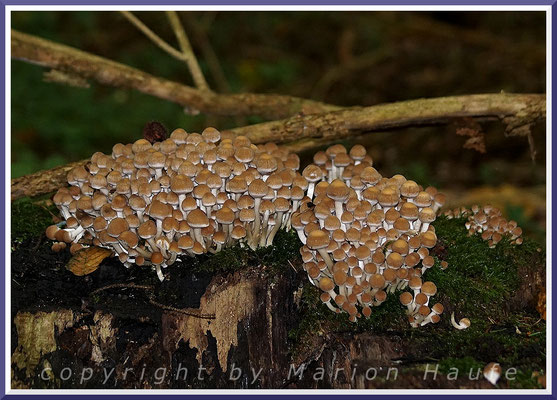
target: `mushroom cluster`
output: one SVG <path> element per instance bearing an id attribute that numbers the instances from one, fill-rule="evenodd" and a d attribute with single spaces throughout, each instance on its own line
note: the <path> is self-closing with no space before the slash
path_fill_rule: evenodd
<path id="1" fill-rule="evenodd" d="M 438 321 L 443 309 L 441 304 L 429 305 L 429 299 L 437 293 L 437 287 L 431 282 L 422 282 L 422 275 L 435 264 L 429 250 L 436 244 L 437 238 L 432 223 L 435 219 L 438 209 L 445 203 L 445 196 L 432 187 L 424 189 L 415 182 L 398 175 L 388 178 L 384 177 L 372 166 L 373 162 L 363 146 L 355 145 L 349 152 L 341 145 L 333 145 L 324 152 L 316 153 L 311 164 L 304 169 L 302 174 L 308 182 L 308 197 L 311 203 L 303 203 L 298 211 L 293 212 L 291 223 L 304 245 L 300 250 L 310 282 L 322 290 L 321 299 L 334 313 L 346 312 L 353 323 L 361 316 L 370 317 L 373 306 L 378 306 L 386 300 L 389 293 L 409 287 L 412 291 L 401 295 L 400 300 L 407 307 L 410 323 L 415 327 Z"/>
<path id="2" fill-rule="evenodd" d="M 67 176 L 70 187 L 60 189 L 53 199 L 65 221 L 65 228 L 54 225 L 47 228 L 47 237 L 60 243 L 72 243 L 75 250 L 83 243 L 112 249 L 124 265 L 153 265 L 160 280 L 164 279 L 162 268 L 174 263 L 180 255 L 192 255 L 217 252 L 223 248 L 238 243 L 252 247 L 271 245 L 279 228 L 290 226 L 290 215 L 298 210 L 308 184 L 298 171 L 300 162 L 298 156 L 271 143 L 257 146 L 244 136 L 226 137 L 214 128 L 207 128 L 201 133 L 188 133 L 182 129 L 175 129 L 167 140 L 152 144 L 143 138 L 132 144 L 115 144 L 110 155 L 97 152 L 86 165 L 74 168 Z M 57 250 L 65 246 L 56 243 Z"/>
<path id="3" fill-rule="evenodd" d="M 280 148 L 276 144 L 254 145 L 244 136 L 228 136 L 211 127 L 200 133 L 188 133 L 182 129 L 175 129 L 167 140 L 153 143 L 141 138 L 132 144 L 115 144 L 110 155 L 97 152 L 85 166 L 74 168 L 68 175 L 69 188 L 60 189 L 53 199 L 65 221 L 47 228 L 47 237 L 58 242 L 52 248 L 60 249 L 70 242 L 72 253 L 90 244 L 112 250 L 127 267 L 133 264 L 152 266 L 160 280 L 164 279 L 163 268 L 174 263 L 180 256 L 213 253 L 232 245 L 248 246 L 253 249 L 270 245 L 279 229 L 295 229 L 303 245 L 300 250 L 309 281 L 322 290 L 321 299 L 334 313 L 346 312 L 354 323 L 360 316 L 369 317 L 373 307 L 382 304 L 390 293 L 409 288 L 398 297 L 406 309 L 411 326 L 416 327 L 438 322 L 443 309 L 441 304 L 430 305 L 430 300 L 437 292 L 436 284 L 421 280 L 425 272 L 435 264 L 429 251 L 438 241 L 432 223 L 446 198 L 433 187 L 424 188 L 401 175 L 383 177 L 373 166 L 373 161 L 362 145 L 356 145 L 348 151 L 343 145 L 334 145 L 314 155 L 313 162 L 300 173 L 300 161 L 298 156 Z"/>
<path id="4" fill-rule="evenodd" d="M 508 236 L 512 244 L 519 245 L 523 243 L 522 230 L 518 225 L 516 221 L 509 221 L 504 218 L 500 210 L 490 205 L 486 205 L 482 207 L 474 204 L 470 209 L 464 208 L 458 208 L 446 211 L 444 214 L 448 219 L 467 217 L 465 226 L 470 236 L 476 234 L 481 234 L 482 239 L 488 242 L 490 248 L 494 248 L 503 238 L 504 236 Z"/>

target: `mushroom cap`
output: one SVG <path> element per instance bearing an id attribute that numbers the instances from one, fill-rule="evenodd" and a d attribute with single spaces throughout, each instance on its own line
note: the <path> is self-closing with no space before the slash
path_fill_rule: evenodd
<path id="1" fill-rule="evenodd" d="M 45 235 L 46 233 L 47 238 L 51 240 L 56 240 L 55 237 L 56 233 L 61 229 L 56 225 L 50 225 L 46 230 Z"/>
<path id="2" fill-rule="evenodd" d="M 138 227 L 137 231 L 139 236 L 144 239 L 148 239 L 152 238 L 156 235 L 157 231 L 156 225 L 154 221 L 150 220 L 147 220 Z"/>
<path id="3" fill-rule="evenodd" d="M 107 228 L 107 232 L 110 236 L 115 237 L 117 237 L 122 233 L 128 230 L 129 226 L 127 222 L 124 218 L 113 218 L 109 223 Z"/>
<path id="4" fill-rule="evenodd" d="M 137 247 L 139 239 L 138 236 L 134 233 L 128 230 L 127 230 L 123 232 L 118 236 L 119 241 L 125 242 L 126 246 L 133 249 L 133 248 Z"/>
<path id="5" fill-rule="evenodd" d="M 437 292 L 437 288 L 435 284 L 433 282 L 429 281 L 428 282 L 424 282 L 421 288 L 421 292 L 428 296 L 434 296 Z"/>
<path id="6" fill-rule="evenodd" d="M 431 248 L 436 245 L 437 239 L 436 234 L 431 231 L 427 231 L 420 234 L 420 238 L 422 245 L 426 247 L 427 248 Z"/>
<path id="7" fill-rule="evenodd" d="M 436 304 L 432 306 L 432 311 L 438 315 L 442 314 L 444 310 L 444 306 L 440 303 L 436 303 Z"/>
<path id="8" fill-rule="evenodd" d="M 334 289 L 335 285 L 335 284 L 330 278 L 326 277 L 322 277 L 319 282 L 319 288 L 325 292 L 328 292 Z"/>
<path id="9" fill-rule="evenodd" d="M 402 305 L 406 306 L 413 302 L 413 297 L 411 293 L 409 292 L 403 292 L 399 297 L 399 299 Z"/>
<path id="10" fill-rule="evenodd" d="M 162 202 L 158 200 L 153 200 L 155 201 L 152 201 L 149 207 L 149 215 L 154 218 L 159 220 L 163 220 L 163 219 L 172 215 L 172 208 L 170 205 L 163 203 Z"/>
<path id="11" fill-rule="evenodd" d="M 307 243 L 308 248 L 315 250 L 321 249 L 327 247 L 330 241 L 329 235 L 324 231 L 317 229 L 310 232 L 307 238 Z"/>
<path id="12" fill-rule="evenodd" d="M 326 192 L 328 197 L 336 201 L 345 201 L 348 197 L 350 190 L 346 184 L 338 179 L 336 179 L 328 185 Z"/>
<path id="13" fill-rule="evenodd" d="M 161 264 L 164 260 L 164 259 L 163 255 L 159 252 L 153 252 L 151 256 L 151 262 L 154 264 Z"/>
<path id="14" fill-rule="evenodd" d="M 401 255 L 407 255 L 409 251 L 409 246 L 407 241 L 400 239 L 398 239 L 392 243 L 391 246 L 392 251 L 397 253 Z"/>
<path id="15" fill-rule="evenodd" d="M 209 226 L 209 220 L 206 214 L 202 210 L 198 209 L 194 209 L 188 213 L 188 215 L 186 219 L 187 222 L 191 228 L 204 228 Z"/>

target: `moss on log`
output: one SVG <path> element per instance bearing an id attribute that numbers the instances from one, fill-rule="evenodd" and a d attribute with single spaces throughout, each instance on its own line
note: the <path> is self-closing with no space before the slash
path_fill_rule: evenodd
<path id="1" fill-rule="evenodd" d="M 438 294 L 433 300 L 446 306 L 440 323 L 416 329 L 411 328 L 395 293 L 368 318 L 351 324 L 343 314 L 333 315 L 318 299 L 318 290 L 306 282 L 298 250 L 300 245 L 295 234 L 280 232 L 273 247 L 253 251 L 235 247 L 213 256 L 193 257 L 166 269 L 167 279 L 161 284 L 150 269 L 135 267 L 126 269 L 113 258 L 104 260 L 97 272 L 78 278 L 65 269 L 69 252 L 54 253 L 41 232 L 52 222 L 50 211 L 25 199 L 12 203 L 12 386 L 22 388 L 495 388 L 480 375 L 476 380 L 477 370 L 490 362 L 500 362 L 504 373 L 496 388 L 540 388 L 544 386 L 545 352 L 545 325 L 535 308 L 539 289 L 545 285 L 545 248 L 527 238 L 520 247 L 504 241 L 491 250 L 478 236 L 468 236 L 461 220 L 439 218 L 434 224 L 440 241 L 433 250 L 437 264 L 424 275 L 438 285 Z M 472 323 L 470 328 L 459 332 L 450 325 L 450 314 L 454 311 L 458 319 L 468 317 Z M 214 314 L 215 319 L 204 319 L 179 312 L 183 309 L 197 309 L 204 314 Z M 438 265 L 443 259 L 450 264 L 443 272 Z M 425 370 L 437 371 L 435 378 L 431 371 L 424 380 Z"/>

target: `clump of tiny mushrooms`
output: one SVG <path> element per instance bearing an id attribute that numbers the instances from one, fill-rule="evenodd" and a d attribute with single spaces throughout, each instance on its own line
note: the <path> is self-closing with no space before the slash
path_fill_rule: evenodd
<path id="1" fill-rule="evenodd" d="M 505 236 L 509 237 L 511 244 L 515 245 L 519 245 L 523 243 L 522 230 L 514 220 L 509 221 L 504 218 L 500 210 L 490 205 L 481 206 L 473 205 L 470 209 L 466 208 L 457 208 L 453 210 L 447 210 L 444 214 L 448 219 L 459 218 L 467 218 L 465 226 L 470 236 L 476 234 L 480 234 L 483 240 L 487 241 L 490 248 L 494 248 Z"/>
<path id="2" fill-rule="evenodd" d="M 441 303 L 431 304 L 430 299 L 437 294 L 436 284 L 423 280 L 423 274 L 435 264 L 430 250 L 437 243 L 433 222 L 446 197 L 432 187 L 425 188 L 399 175 L 384 178 L 373 166 L 373 161 L 362 145 L 356 145 L 349 150 L 339 144 L 314 154 L 313 162 L 300 173 L 299 157 L 273 144 L 253 145 L 247 137 L 226 135 L 213 128 L 207 128 L 200 134 L 177 129 L 165 141 L 152 143 L 141 138 L 132 144 L 115 144 L 111 154 L 95 153 L 84 167 L 73 168 L 68 175 L 69 188 L 60 189 L 53 199 L 65 221 L 65 226 L 53 225 L 47 229 L 47 235 L 59 249 L 70 243 L 72 252 L 90 244 L 111 249 L 125 266 L 152 266 L 160 280 L 164 279 L 163 269 L 183 256 L 217 252 L 235 244 L 252 248 L 271 245 L 279 228 L 295 229 L 303 245 L 300 250 L 309 281 L 321 289 L 321 300 L 335 313 L 345 312 L 354 323 L 360 316 L 369 317 L 373 308 L 383 303 L 389 294 L 398 290 L 409 289 L 400 295 L 400 301 L 406 309 L 411 326 L 416 327 L 438 322 L 443 311 Z"/>
<path id="3" fill-rule="evenodd" d="M 314 163 L 306 167 L 302 174 L 308 181 L 308 193 L 311 203 L 304 203 L 298 211 L 293 213 L 291 223 L 304 245 L 300 251 L 310 281 L 322 290 L 321 299 L 334 313 L 346 312 L 353 323 L 361 316 L 370 317 L 373 307 L 378 306 L 387 299 L 387 295 L 401 289 L 411 289 L 400 294 L 400 301 L 407 309 L 408 318 L 411 326 L 416 327 L 438 322 L 443 309 L 441 303 L 431 304 L 429 299 L 437 294 L 437 286 L 432 282 L 422 280 L 423 274 L 434 265 L 434 259 L 428 252 L 437 243 L 433 222 L 439 209 L 445 203 L 445 196 L 432 187 L 424 188 L 398 174 L 390 178 L 383 177 L 372 165 L 373 161 L 362 146 L 356 145 L 348 153 L 342 145 L 336 145 L 314 155 Z"/>

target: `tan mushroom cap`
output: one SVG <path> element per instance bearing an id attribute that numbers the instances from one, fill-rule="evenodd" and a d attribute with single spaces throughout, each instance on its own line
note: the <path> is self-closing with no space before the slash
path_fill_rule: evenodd
<path id="1" fill-rule="evenodd" d="M 137 231 L 139 236 L 144 239 L 149 239 L 155 236 L 157 232 L 156 224 L 151 220 L 147 220 L 138 227 Z"/>
<path id="2" fill-rule="evenodd" d="M 335 285 L 335 284 L 330 278 L 326 277 L 322 277 L 319 282 L 319 288 L 325 292 L 328 292 L 334 289 Z"/>
<path id="3" fill-rule="evenodd" d="M 208 226 L 209 226 L 209 220 L 206 214 L 202 210 L 198 209 L 194 209 L 188 213 L 188 215 L 186 219 L 187 222 L 191 228 L 204 228 Z"/>
<path id="4" fill-rule="evenodd" d="M 315 250 L 321 249 L 326 247 L 329 245 L 330 239 L 328 234 L 321 230 L 317 229 L 310 232 L 307 238 L 307 243 L 308 248 Z"/>
<path id="5" fill-rule="evenodd" d="M 339 179 L 336 179 L 328 185 L 326 192 L 328 197 L 336 201 L 345 201 L 348 197 L 349 193 L 349 189 L 347 185 Z"/>
<path id="6" fill-rule="evenodd" d="M 413 297 L 411 293 L 409 292 L 403 292 L 399 297 L 399 299 L 402 305 L 406 306 L 413 302 Z"/>
<path id="7" fill-rule="evenodd" d="M 128 230 L 129 226 L 127 222 L 124 218 L 116 218 L 112 220 L 111 220 L 109 224 L 108 223 L 107 232 L 108 234 L 113 237 L 117 237 L 122 233 Z"/>
<path id="8" fill-rule="evenodd" d="M 435 284 L 433 282 L 429 281 L 428 282 L 424 282 L 421 288 L 421 292 L 428 296 L 434 296 L 437 292 L 437 288 Z"/>

